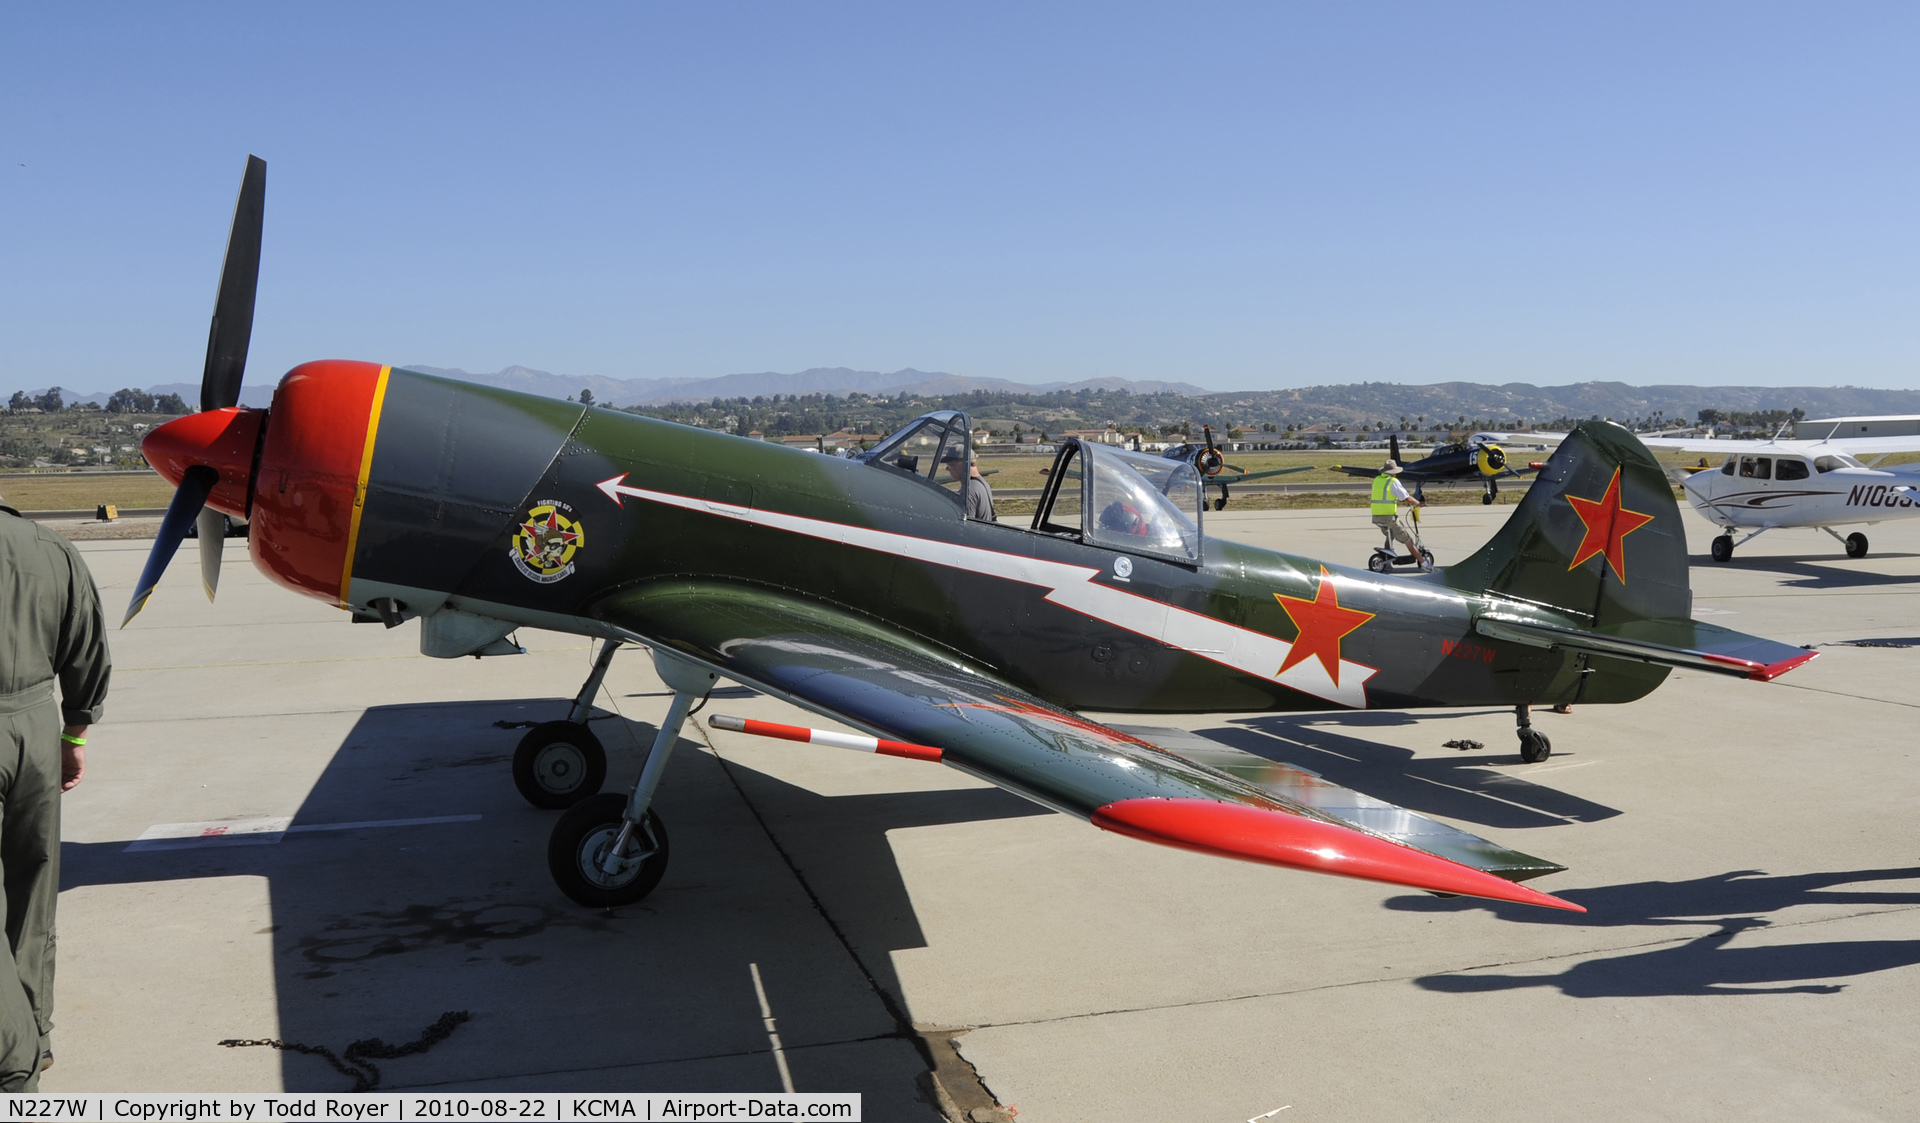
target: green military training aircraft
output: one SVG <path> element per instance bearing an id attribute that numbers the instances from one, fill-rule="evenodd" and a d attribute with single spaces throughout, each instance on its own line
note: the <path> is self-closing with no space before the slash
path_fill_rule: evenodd
<path id="1" fill-rule="evenodd" d="M 1683 527 L 1666 476 L 1625 428 L 1592 422 L 1571 433 L 1502 529 L 1475 555 L 1432 573 L 1388 577 L 1206 536 L 1204 478 L 1192 463 L 1070 440 L 1061 445 L 1036 515 L 1013 523 L 968 520 L 960 491 L 970 428 L 962 413 L 931 412 L 856 459 L 829 458 L 682 425 L 352 361 L 308 362 L 283 376 L 268 410 L 237 408 L 257 274 L 265 164 L 249 159 L 211 331 L 200 411 L 154 430 L 142 447 L 177 490 L 127 615 L 138 613 L 194 520 L 248 517 L 253 563 L 278 583 L 390 626 L 418 617 L 423 652 L 440 657 L 513 654 L 516 627 L 557 629 L 605 641 L 568 720 L 537 727 L 515 753 L 514 778 L 533 803 L 563 809 L 549 842 L 550 869 L 566 894 L 591 906 L 637 901 L 661 880 L 670 849 L 653 797 L 690 708 L 726 677 L 871 734 L 832 740 L 937 760 L 1115 833 L 1219 855 L 1459 894 L 1579 909 L 1517 882 L 1563 868 L 1337 787 L 1303 771 L 1196 737 L 1149 739 L 1079 718 L 1079 709 L 1152 713 L 1515 706 L 1524 757 L 1544 759 L 1549 745 L 1526 718 L 1534 703 L 1623 703 L 1646 695 L 1676 666 L 1770 680 L 1815 653 L 1691 620 Z M 600 795 L 606 758 L 583 722 L 610 660 L 623 644 L 645 645 L 674 697 L 632 790 Z M 202 573 L 210 596 L 218 579 L 221 536 L 201 533 Z"/>

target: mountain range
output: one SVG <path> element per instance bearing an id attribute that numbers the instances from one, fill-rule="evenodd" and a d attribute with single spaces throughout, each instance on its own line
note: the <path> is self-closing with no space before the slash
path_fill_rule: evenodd
<path id="1" fill-rule="evenodd" d="M 1026 394 L 1079 389 L 1120 390 L 1138 394 L 1165 393 L 1199 396 L 1210 392 L 1187 383 L 1112 378 L 1035 384 L 906 369 L 886 373 L 845 368 L 814 368 L 796 373 L 746 373 L 708 378 L 615 379 L 610 377 L 559 375 L 515 365 L 491 374 L 413 364 L 405 369 L 551 397 L 576 396 L 582 388 L 591 390 L 597 403 L 618 407 L 755 396 L 825 394 L 844 396 L 855 391 L 872 395 L 883 394 L 947 395 L 980 391 Z"/>
<path id="2" fill-rule="evenodd" d="M 983 392 L 1020 395 L 1089 390 L 1103 398 L 1117 392 L 1140 397 L 1155 396 L 1175 412 L 1179 398 L 1192 398 L 1192 413 L 1253 420 L 1284 419 L 1307 422 L 1425 417 L 1435 421 L 1458 417 L 1536 421 L 1594 416 L 1621 419 L 1650 417 L 1657 411 L 1668 417 L 1693 418 L 1701 408 L 1748 411 L 1804 409 L 1812 417 L 1855 414 L 1920 413 L 1920 391 L 1841 386 L 1791 387 L 1661 385 L 1635 386 L 1623 382 L 1597 381 L 1558 386 L 1458 382 L 1418 385 L 1370 382 L 1256 391 L 1212 392 L 1189 383 L 1113 378 L 1033 384 L 907 369 L 887 373 L 846 368 L 815 368 L 795 373 L 744 373 L 711 378 L 619 379 L 587 375 L 561 375 L 516 365 L 489 374 L 415 364 L 406 369 L 544 396 L 567 398 L 591 389 L 597 403 L 612 406 L 650 406 L 756 396 L 860 393 L 936 397 Z M 198 385 L 172 382 L 147 388 L 152 394 L 177 393 L 190 403 L 198 401 Z M 241 405 L 267 406 L 273 387 L 248 384 L 242 391 Z M 65 400 L 104 403 L 112 391 L 64 392 Z"/>

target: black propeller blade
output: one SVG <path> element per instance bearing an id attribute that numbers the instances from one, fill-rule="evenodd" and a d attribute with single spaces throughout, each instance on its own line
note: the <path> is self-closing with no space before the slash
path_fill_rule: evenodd
<path id="1" fill-rule="evenodd" d="M 200 409 L 204 411 L 237 405 L 250 341 L 262 239 L 266 165 L 262 159 L 249 155 L 236 207 L 211 326 L 203 375 Z"/>
<path id="2" fill-rule="evenodd" d="M 1218 475 L 1224 466 L 1224 456 L 1216 449 L 1209 425 L 1203 425 L 1203 434 L 1205 442 L 1205 448 L 1195 456 L 1195 466 L 1203 474 L 1210 477 Z"/>
<path id="3" fill-rule="evenodd" d="M 219 479 L 219 473 L 211 466 L 197 465 L 188 469 L 176 491 L 164 518 L 121 627 L 125 627 L 144 607 L 190 526 L 194 525 L 207 497 Z"/>
<path id="4" fill-rule="evenodd" d="M 266 164 L 250 154 L 240 188 L 210 329 L 202 382 L 200 408 L 203 413 L 237 405 L 250 342 L 262 242 Z M 121 626 L 125 627 L 143 608 L 189 529 L 197 525 L 203 586 L 211 601 L 217 588 L 226 524 L 221 512 L 205 507 L 205 501 L 221 477 L 214 467 L 202 464 L 189 468 L 178 485 Z"/>

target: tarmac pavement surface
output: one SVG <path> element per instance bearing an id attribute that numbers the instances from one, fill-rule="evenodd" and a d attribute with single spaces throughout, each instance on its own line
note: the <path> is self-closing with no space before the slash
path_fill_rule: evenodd
<path id="1" fill-rule="evenodd" d="M 585 639 L 523 630 L 524 657 L 439 662 L 417 654 L 417 624 L 387 631 L 270 585 L 231 543 L 218 604 L 205 603 L 189 544 L 140 618 L 112 637 L 116 676 L 83 784 L 66 798 L 56 1056 L 43 1090 L 343 1090 L 353 1083 L 318 1055 L 220 1046 L 224 1039 L 276 1039 L 340 1051 L 359 1038 L 408 1043 L 448 1010 L 472 1017 L 426 1053 L 378 1062 L 381 1089 L 779 1091 L 781 1058 L 799 1091 L 862 1091 L 867 1120 L 938 1119 L 937 1099 L 964 1117 L 1054 1121 L 1313 1119 L 1908 1119 L 1920 1117 L 1920 756 L 1915 749 L 1920 523 L 1879 524 L 1862 561 L 1818 531 L 1772 531 L 1717 566 L 1704 556 L 1712 529 L 1688 512 L 1697 617 L 1821 651 L 1823 656 L 1770 685 L 1681 671 L 1643 702 L 1533 718 L 1555 746 L 1548 762 L 1521 764 L 1509 710 L 1095 717 L 1195 730 L 1570 866 L 1536 885 L 1587 906 L 1585 915 L 1422 894 L 1162 849 L 1105 833 L 941 767 L 687 727 L 656 801 L 672 837 L 672 866 L 651 898 L 611 914 L 575 907 L 550 884 L 544 850 L 555 815 L 524 804 L 508 774 L 521 723 L 561 718 L 593 655 Z M 1358 565 L 1376 539 L 1362 511 L 1210 513 L 1209 533 Z M 614 661 L 593 727 L 610 751 L 609 790 L 629 786 L 668 698 L 642 652 Z M 1481 545 L 1512 507 L 1430 510 L 1423 534 L 1444 565 Z M 111 615 L 122 612 L 148 547 L 140 540 L 83 543 Z M 730 685 L 701 711 L 812 725 L 821 719 Z"/>

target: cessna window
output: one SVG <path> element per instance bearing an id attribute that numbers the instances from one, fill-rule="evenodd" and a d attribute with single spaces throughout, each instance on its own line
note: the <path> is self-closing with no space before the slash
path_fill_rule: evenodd
<path id="1" fill-rule="evenodd" d="M 1735 474 L 1737 458 L 1729 456 L 1721 470 L 1722 474 L 1730 476 Z"/>
<path id="2" fill-rule="evenodd" d="M 1805 462 L 1797 459 L 1781 458 L 1776 461 L 1776 469 L 1775 480 L 1804 480 L 1810 477 L 1809 465 Z"/>
<path id="3" fill-rule="evenodd" d="M 1826 473 L 1841 468 L 1859 468 L 1863 466 L 1859 461 L 1847 455 L 1841 454 L 1830 454 L 1817 457 L 1814 462 L 1814 466 L 1817 472 Z"/>
<path id="4" fill-rule="evenodd" d="M 966 474 L 943 471 L 943 461 L 957 456 L 964 465 L 969 452 L 969 435 L 965 415 L 944 411 L 918 419 L 859 458 L 882 469 L 911 475 L 958 497 Z"/>
<path id="5" fill-rule="evenodd" d="M 1742 457 L 1740 461 L 1740 468 L 1739 475 L 1743 477 L 1765 480 L 1771 478 L 1771 458 L 1763 457 Z"/>

